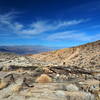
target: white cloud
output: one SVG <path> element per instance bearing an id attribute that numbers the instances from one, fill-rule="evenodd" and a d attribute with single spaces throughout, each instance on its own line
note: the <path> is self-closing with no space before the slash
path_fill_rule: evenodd
<path id="1" fill-rule="evenodd" d="M 75 31 L 66 31 L 62 32 L 59 32 L 48 36 L 47 39 L 47 40 L 52 41 L 56 41 L 69 40 L 82 41 L 90 41 L 95 40 L 93 41 L 98 40 L 100 39 L 100 34 L 96 33 L 98 34 L 92 35 L 87 35 L 86 33 Z"/>
<path id="2" fill-rule="evenodd" d="M 79 19 L 81 20 L 77 20 L 65 21 L 58 21 L 51 23 L 50 23 L 47 21 L 39 21 L 32 23 L 34 24 L 29 25 L 30 27 L 26 29 L 21 31 L 20 33 L 31 35 L 41 34 L 47 32 L 58 30 L 62 28 L 67 28 L 67 27 L 75 25 L 80 24 L 87 21 L 87 18 L 86 20 L 84 19 Z"/>
<path id="3" fill-rule="evenodd" d="M 22 30 L 24 26 L 23 25 L 18 23 L 14 23 L 14 26 L 16 30 Z"/>
<path id="4" fill-rule="evenodd" d="M 0 27 L 4 28 L 2 27 L 6 26 L 6 30 L 9 30 L 13 32 L 14 33 L 22 35 L 24 34 L 29 35 L 34 35 L 43 34 L 43 33 L 52 31 L 62 29 L 60 28 L 64 28 L 75 25 L 80 24 L 86 21 L 85 19 L 76 20 L 66 21 L 56 21 L 51 23 L 48 21 L 37 21 L 25 26 L 26 25 L 20 24 L 22 23 L 17 22 L 14 20 L 16 16 L 15 17 L 16 13 L 15 12 L 11 12 L 3 15 L 0 15 Z"/>
<path id="5" fill-rule="evenodd" d="M 1 15 L 0 16 L 0 29 L 1 29 L 8 32 L 10 31 L 12 33 L 17 33 L 19 30 L 20 28 L 21 30 L 23 25 L 20 24 L 14 21 L 14 20 L 16 16 L 15 17 L 16 13 L 17 12 L 11 12 Z"/>
<path id="6" fill-rule="evenodd" d="M 8 14 L 0 15 L 0 23 L 3 24 L 9 25 L 13 18 L 12 13 L 6 13 Z"/>
<path id="7" fill-rule="evenodd" d="M 68 31 L 66 30 L 62 32 L 58 32 L 60 28 L 61 29 L 63 28 L 67 29 L 69 27 L 76 25 L 81 24 L 88 21 L 88 19 L 71 20 L 69 21 L 57 21 L 53 22 L 47 21 L 43 21 L 39 20 L 28 25 L 24 25 L 20 23 L 15 21 L 15 19 L 17 16 L 16 17 L 16 12 L 11 12 L 6 14 L 0 15 L 0 36 L 9 36 L 9 33 L 15 34 L 19 36 L 26 37 L 31 37 L 29 36 L 33 37 L 32 36 L 46 33 L 51 32 L 51 35 L 50 35 L 46 37 L 48 39 L 46 40 L 53 41 L 69 40 L 71 40 L 75 39 L 73 40 L 84 41 L 88 41 L 100 39 L 100 34 L 96 34 L 91 36 L 86 34 L 87 33 L 75 31 Z M 55 31 L 59 33 L 54 33 Z"/>
<path id="8" fill-rule="evenodd" d="M 46 26 L 46 22 L 41 21 L 37 21 L 37 22 L 30 24 L 28 28 L 24 29 L 21 30 L 20 33 L 31 35 L 34 35 L 42 33 L 48 30 L 50 29 L 48 28 L 51 28 Z"/>
<path id="9" fill-rule="evenodd" d="M 49 22 L 45 21 L 39 21 L 32 23 L 34 24 L 29 25 L 30 27 L 26 29 L 22 30 L 21 31 L 20 33 L 28 34 L 32 34 L 30 35 L 34 34 L 32 35 L 39 34 L 50 31 L 57 30 L 63 27 L 63 28 L 66 27 L 79 24 L 85 21 L 81 20 L 73 20 L 71 21 L 65 21 L 63 22 L 59 21 L 61 22 L 52 23 L 50 24 Z"/>
<path id="10" fill-rule="evenodd" d="M 58 28 L 62 27 L 66 27 L 79 24 L 87 21 L 87 19 L 85 20 L 83 19 L 79 19 L 81 20 L 77 20 L 65 21 L 62 22 L 61 20 L 59 23 L 58 22 L 56 27 Z"/>

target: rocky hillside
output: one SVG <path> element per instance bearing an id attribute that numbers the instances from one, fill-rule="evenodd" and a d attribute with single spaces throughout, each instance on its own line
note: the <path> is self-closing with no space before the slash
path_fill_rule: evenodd
<path id="1" fill-rule="evenodd" d="M 48 52 L 38 54 L 32 55 L 28 55 L 31 57 L 38 60 L 48 63 L 59 65 L 74 66 L 76 66 L 82 68 L 90 67 L 91 68 L 95 67 L 100 68 L 100 40 L 95 42 L 94 42 L 83 45 L 77 46 L 78 47 L 67 48 L 59 50 Z"/>
<path id="2" fill-rule="evenodd" d="M 45 63 L 44 63 L 40 61 L 23 56 L 7 53 L 0 53 L 0 100 L 20 100 L 18 99 L 25 100 L 100 100 L 100 73 L 99 69 L 91 70 L 88 68 L 82 68 L 67 66 L 50 66 L 46 63 L 49 66 L 43 66 Z"/>
<path id="3" fill-rule="evenodd" d="M 51 100 L 100 100 L 100 61 L 99 63 L 100 57 L 100 41 L 96 41 L 96 42 L 91 43 L 76 47 L 71 48 L 67 48 L 60 50 L 49 52 L 33 55 L 21 56 L 23 55 L 18 55 L 10 53 L 6 53 L 0 52 L 0 100 Z"/>

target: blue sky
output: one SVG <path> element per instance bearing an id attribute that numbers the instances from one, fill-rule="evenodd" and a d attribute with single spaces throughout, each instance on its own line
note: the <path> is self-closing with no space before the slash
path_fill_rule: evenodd
<path id="1" fill-rule="evenodd" d="M 100 0 L 0 0 L 0 45 L 43 45 L 53 47 L 68 47 L 82 44 L 98 40 L 100 40 Z"/>

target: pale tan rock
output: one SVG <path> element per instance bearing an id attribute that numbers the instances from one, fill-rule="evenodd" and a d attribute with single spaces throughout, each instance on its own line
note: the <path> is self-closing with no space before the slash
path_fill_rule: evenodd
<path id="1" fill-rule="evenodd" d="M 42 83 L 47 83 L 52 82 L 52 78 L 45 74 L 42 74 L 41 76 L 37 78 L 35 82 Z"/>
<path id="2" fill-rule="evenodd" d="M 8 84 L 8 83 L 2 80 L 0 83 L 0 89 L 1 89 L 5 88 Z"/>

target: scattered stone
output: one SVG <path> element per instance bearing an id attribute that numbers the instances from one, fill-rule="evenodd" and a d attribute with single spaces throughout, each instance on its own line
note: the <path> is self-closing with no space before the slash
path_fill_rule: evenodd
<path id="1" fill-rule="evenodd" d="M 71 92 L 75 91 L 79 91 L 79 89 L 76 85 L 70 84 L 66 86 L 66 90 L 69 91 L 73 91 Z"/>
<path id="2" fill-rule="evenodd" d="M 57 90 L 55 94 L 59 97 L 62 98 L 60 97 L 64 97 L 65 99 L 66 96 L 64 91 L 58 90 L 58 92 Z"/>

